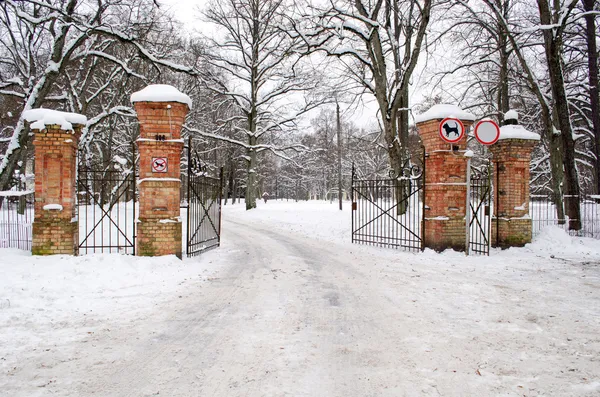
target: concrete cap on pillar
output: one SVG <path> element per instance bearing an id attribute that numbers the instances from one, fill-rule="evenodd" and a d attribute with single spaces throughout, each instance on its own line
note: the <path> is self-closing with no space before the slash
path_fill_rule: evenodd
<path id="1" fill-rule="evenodd" d="M 184 94 L 174 87 L 170 85 L 158 84 L 150 85 L 139 91 L 132 94 L 130 99 L 132 103 L 141 102 L 179 102 L 187 105 L 191 111 L 192 105 L 192 100 L 188 95 Z"/>

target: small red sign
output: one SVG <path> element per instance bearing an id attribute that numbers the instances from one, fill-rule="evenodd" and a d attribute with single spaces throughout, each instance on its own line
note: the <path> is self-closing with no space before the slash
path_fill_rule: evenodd
<path id="1" fill-rule="evenodd" d="M 500 136 L 500 129 L 497 123 L 492 120 L 483 120 L 478 122 L 475 128 L 475 132 L 474 133 L 476 138 L 481 144 L 486 145 L 491 145 L 497 142 Z"/>
<path id="2" fill-rule="evenodd" d="M 158 158 L 153 158 L 152 161 L 152 172 L 155 173 L 166 173 L 168 169 L 168 159 L 165 157 L 160 157 Z"/>
<path id="3" fill-rule="evenodd" d="M 442 140 L 446 142 L 451 144 L 459 142 L 463 138 L 465 134 L 465 128 L 462 122 L 458 119 L 449 117 L 442 120 L 439 125 L 439 134 Z"/>

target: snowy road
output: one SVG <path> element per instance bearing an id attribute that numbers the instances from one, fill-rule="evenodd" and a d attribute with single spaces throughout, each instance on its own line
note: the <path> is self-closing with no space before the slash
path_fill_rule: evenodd
<path id="1" fill-rule="evenodd" d="M 410 383 L 410 373 L 398 370 L 411 367 L 411 359 L 402 343 L 394 343 L 411 336 L 398 324 L 403 314 L 380 291 L 380 287 L 367 283 L 352 263 L 353 257 L 328 244 L 310 239 L 292 239 L 288 235 L 229 221 L 225 238 L 236 242 L 231 258 L 232 266 L 174 306 L 173 311 L 152 320 L 153 333 L 139 337 L 117 362 L 94 370 L 97 381 L 89 381 L 81 391 L 89 395 L 95 390 L 102 390 L 102 395 L 144 396 L 151 395 L 186 396 L 369 396 L 396 395 Z M 111 336 L 110 343 L 122 344 Z M 123 344 L 132 342 L 128 336 Z"/>
<path id="2" fill-rule="evenodd" d="M 466 257 L 458 253 L 409 253 L 347 244 L 348 213 L 333 212 L 330 207 L 273 204 L 248 213 L 239 208 L 225 208 L 223 246 L 196 259 L 183 261 L 185 267 L 218 265 L 210 277 L 190 279 L 152 307 L 96 323 L 80 338 L 40 342 L 13 373 L 2 371 L 7 387 L 0 388 L 0 395 L 15 396 L 302 396 L 345 397 L 388 396 L 597 396 L 600 392 L 600 246 L 595 241 L 553 253 L 563 258 L 549 259 L 550 247 L 580 243 L 573 240 L 542 242 L 532 248 L 491 253 L 492 257 Z M 59 328 L 48 331 L 49 336 L 69 331 Z"/>

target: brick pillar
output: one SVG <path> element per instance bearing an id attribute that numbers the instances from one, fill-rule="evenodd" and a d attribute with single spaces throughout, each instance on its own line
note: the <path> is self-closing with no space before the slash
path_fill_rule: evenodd
<path id="1" fill-rule="evenodd" d="M 181 128 L 189 109 L 188 104 L 179 102 L 135 101 L 135 93 L 132 97 L 140 124 L 140 137 L 137 141 L 140 159 L 139 172 L 139 221 L 137 231 L 137 254 L 143 256 L 175 255 L 181 259 L 182 253 L 182 225 L 180 215 L 180 159 L 184 143 L 181 137 Z M 156 162 L 165 164 L 166 158 L 166 172 L 160 172 L 161 168 L 156 166 Z"/>
<path id="2" fill-rule="evenodd" d="M 529 211 L 530 194 L 529 190 L 530 184 L 530 163 L 531 153 L 537 142 L 537 140 L 508 138 L 500 140 L 489 147 L 494 159 L 494 191 L 495 215 L 492 221 L 492 246 L 506 248 L 516 246 L 523 246 L 532 240 L 532 223 Z"/>
<path id="3" fill-rule="evenodd" d="M 465 250 L 466 181 L 467 169 L 467 159 L 464 155 L 466 151 L 467 134 L 459 141 L 451 145 L 443 141 L 439 135 L 439 125 L 442 119 L 436 118 L 417 123 L 417 129 L 426 151 L 425 194 L 424 247 L 440 251 L 450 248 L 461 251 Z M 461 119 L 466 130 L 472 125 L 472 121 Z"/>
<path id="4" fill-rule="evenodd" d="M 73 130 L 61 129 L 61 125 L 55 124 L 46 124 L 44 128 L 34 123 L 32 129 L 34 134 L 35 166 L 35 211 L 33 227 L 32 255 L 66 254 L 71 255 L 78 255 L 78 224 L 76 216 L 76 165 L 78 141 L 80 136 L 82 125 L 73 125 Z"/>

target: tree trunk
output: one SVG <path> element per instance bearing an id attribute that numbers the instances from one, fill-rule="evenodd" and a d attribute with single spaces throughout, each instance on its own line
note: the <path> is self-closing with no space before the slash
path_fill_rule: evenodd
<path id="1" fill-rule="evenodd" d="M 566 212 L 569 218 L 569 230 L 581 230 L 581 218 L 579 202 L 580 196 L 580 190 L 577 170 L 575 160 L 575 146 L 564 80 L 562 64 L 562 33 L 552 29 L 546 29 L 543 33 L 547 63 L 552 91 L 563 151 L 563 162 L 565 173 L 564 193 L 566 198 Z M 546 26 L 554 23 L 550 7 L 547 0 L 538 0 L 538 7 L 540 15 L 540 22 Z M 555 14 L 561 10 L 556 9 Z"/>
<path id="2" fill-rule="evenodd" d="M 549 133 L 548 145 L 549 149 L 549 158 L 551 169 L 551 185 L 553 193 L 552 200 L 556 207 L 558 222 L 561 225 L 565 223 L 565 219 L 563 195 L 563 188 L 562 183 L 564 179 L 563 157 L 561 140 L 559 135 Z M 547 131 L 552 131 L 553 127 L 551 124 L 547 127 Z"/>
<path id="3" fill-rule="evenodd" d="M 337 113 L 337 123 L 336 127 L 337 131 L 337 153 L 338 183 L 338 194 L 339 210 L 343 210 L 342 195 L 342 153 L 341 132 L 341 128 L 340 109 L 339 104 L 335 104 L 337 105 L 336 109 Z"/>
<path id="4" fill-rule="evenodd" d="M 585 15 L 586 27 L 586 38 L 588 58 L 589 94 L 590 98 L 592 126 L 595 139 L 594 153 L 596 158 L 596 167 L 594 176 L 596 184 L 596 194 L 600 193 L 600 107 L 598 70 L 598 54 L 596 41 L 597 31 L 596 33 L 595 15 L 592 14 L 596 0 L 582 0 L 584 10 L 587 14 Z"/>
<path id="5" fill-rule="evenodd" d="M 257 161 L 256 151 L 252 148 L 247 150 L 247 155 L 249 158 L 248 162 L 247 175 L 247 181 L 245 197 L 246 209 L 247 210 L 256 208 L 256 203 L 257 175 L 256 173 Z M 256 137 L 250 137 L 250 145 L 256 145 Z"/>

